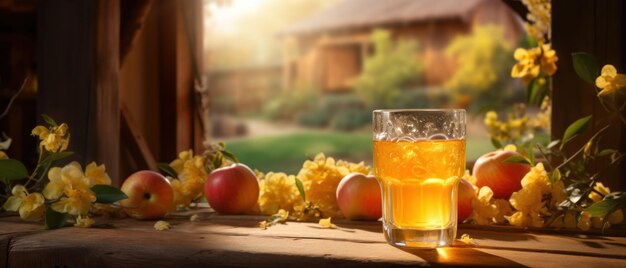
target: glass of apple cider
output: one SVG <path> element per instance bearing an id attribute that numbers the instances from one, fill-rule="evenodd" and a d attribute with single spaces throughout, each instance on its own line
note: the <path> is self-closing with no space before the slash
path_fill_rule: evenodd
<path id="1" fill-rule="evenodd" d="M 418 248 L 433 248 L 451 245 L 456 236 L 457 222 L 457 186 L 465 170 L 466 139 L 466 118 L 465 109 L 405 109 L 403 110 L 374 110 L 373 115 L 373 159 L 375 174 L 382 190 L 383 221 L 384 233 L 388 242 L 395 246 Z"/>

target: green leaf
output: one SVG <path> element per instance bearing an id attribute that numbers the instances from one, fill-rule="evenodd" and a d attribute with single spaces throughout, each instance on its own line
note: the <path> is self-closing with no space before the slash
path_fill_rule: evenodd
<path id="1" fill-rule="evenodd" d="M 69 215 L 66 213 L 61 213 L 54 210 L 49 206 L 46 207 L 45 218 L 45 229 L 55 229 L 60 228 L 64 226 L 67 220 Z"/>
<path id="2" fill-rule="evenodd" d="M 175 170 L 167 163 L 157 163 L 158 168 L 166 175 L 175 178 L 177 178 L 177 174 Z"/>
<path id="3" fill-rule="evenodd" d="M 543 99 L 545 95 L 546 91 L 545 92 L 545 87 L 539 83 L 540 79 L 544 79 L 546 78 L 539 77 L 534 79 L 533 79 L 529 85 L 528 86 L 527 93 L 528 97 L 527 99 L 527 103 L 535 105 L 539 105 Z"/>
<path id="4" fill-rule="evenodd" d="M 560 148 L 562 149 L 565 143 L 566 143 L 570 140 L 575 136 L 585 131 L 587 128 L 592 118 L 591 114 L 590 116 L 584 117 L 574 122 L 570 125 L 567 128 L 563 136 L 562 141 Z"/>
<path id="5" fill-rule="evenodd" d="M 6 150 L 10 147 L 12 140 L 11 138 L 6 138 L 4 141 L 0 142 L 0 150 Z"/>
<path id="6" fill-rule="evenodd" d="M 29 177 L 26 167 L 19 161 L 14 159 L 0 159 L 0 180 L 8 184 L 9 181 L 17 180 Z"/>
<path id="7" fill-rule="evenodd" d="M 49 155 L 43 159 L 40 165 L 43 166 L 47 166 L 45 165 L 51 164 L 56 161 L 66 158 L 74 154 L 74 152 L 69 151 L 65 151 L 63 152 L 59 152 L 53 153 Z"/>
<path id="8" fill-rule="evenodd" d="M 49 124 L 50 125 L 55 127 L 59 125 L 56 122 L 56 121 L 46 114 L 41 114 L 41 116 L 45 122 Z"/>
<path id="9" fill-rule="evenodd" d="M 107 185 L 94 185 L 90 190 L 95 193 L 96 197 L 96 203 L 110 204 L 120 200 L 127 199 L 128 197 L 126 194 L 117 188 Z"/>
<path id="10" fill-rule="evenodd" d="M 561 180 L 562 176 L 562 175 L 559 169 L 554 169 L 551 173 L 549 178 L 551 183 L 552 184 L 553 184 L 558 181 Z"/>
<path id="11" fill-rule="evenodd" d="M 521 156 L 512 156 L 508 158 L 503 162 L 508 163 L 526 164 L 530 164 L 528 160 L 525 158 Z"/>
<path id="12" fill-rule="evenodd" d="M 239 163 L 239 161 L 237 157 L 232 153 L 226 150 L 221 150 L 220 152 L 229 159 L 237 163 Z"/>
<path id="13" fill-rule="evenodd" d="M 608 212 L 612 210 L 617 206 L 621 204 L 622 200 L 620 199 L 604 199 L 584 209 L 584 211 L 589 212 L 591 217 L 601 217 L 605 216 Z"/>
<path id="14" fill-rule="evenodd" d="M 552 149 L 553 148 L 559 144 L 561 140 L 554 140 L 550 142 L 547 146 L 548 149 Z"/>
<path id="15" fill-rule="evenodd" d="M 296 185 L 301 196 L 304 202 L 306 202 L 306 198 L 304 188 L 302 183 L 296 176 L 295 181 Z"/>
<path id="16" fill-rule="evenodd" d="M 491 140 L 492 145 L 497 149 L 499 149 L 503 147 L 503 146 L 500 141 L 499 141 L 496 139 L 492 137 Z"/>
<path id="17" fill-rule="evenodd" d="M 599 157 L 601 157 L 613 154 L 617 152 L 617 150 L 613 149 L 605 149 L 601 151 L 596 155 Z"/>
<path id="18" fill-rule="evenodd" d="M 573 66 L 575 71 L 580 78 L 586 82 L 590 84 L 595 85 L 595 80 L 599 75 L 600 71 L 598 63 L 596 58 L 592 55 L 588 53 L 582 52 L 572 53 Z"/>

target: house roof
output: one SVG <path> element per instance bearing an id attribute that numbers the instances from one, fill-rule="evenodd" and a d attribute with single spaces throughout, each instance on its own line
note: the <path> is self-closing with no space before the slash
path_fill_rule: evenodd
<path id="1" fill-rule="evenodd" d="M 341 30 L 349 28 L 358 28 L 382 25 L 399 24 L 406 24 L 420 21 L 448 19 L 467 19 L 473 10 L 481 3 L 489 0 L 345 0 L 333 6 L 295 24 L 280 32 L 284 35 L 299 34 L 305 34 L 324 31 L 328 31 Z"/>

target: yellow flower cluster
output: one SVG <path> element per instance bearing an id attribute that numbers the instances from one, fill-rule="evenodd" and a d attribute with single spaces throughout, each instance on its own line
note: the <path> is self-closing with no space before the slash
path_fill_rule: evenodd
<path id="1" fill-rule="evenodd" d="M 336 190 L 339 183 L 344 176 L 350 173 L 355 172 L 366 174 L 370 174 L 370 167 L 361 162 L 357 164 L 341 160 L 337 161 L 331 157 L 325 157 L 324 153 L 319 153 L 313 160 L 308 160 L 304 162 L 302 167 L 297 176 L 302 182 L 305 190 L 307 200 L 318 205 L 323 217 L 328 217 L 341 218 L 342 216 L 336 201 Z"/>
<path id="2" fill-rule="evenodd" d="M 52 209 L 59 212 L 77 216 L 87 214 L 92 206 L 92 203 L 96 201 L 96 195 L 89 189 L 95 185 L 111 185 L 111 180 L 105 171 L 105 165 L 99 166 L 93 162 L 89 164 L 83 173 L 80 163 L 73 162 L 61 168 L 53 167 L 48 173 L 49 182 L 44 188 L 42 192 L 46 199 L 53 200 L 58 200 L 51 204 Z"/>
<path id="3" fill-rule="evenodd" d="M 535 167 L 531 168 L 531 171 L 527 173 L 521 181 L 522 189 L 512 194 L 509 201 L 512 206 L 517 210 L 514 214 L 507 218 L 510 224 L 516 226 L 525 227 L 530 226 L 539 228 L 544 226 L 544 217 L 551 215 L 552 208 L 566 199 L 563 181 L 559 180 L 553 184 L 551 184 L 547 173 L 542 163 L 538 163 Z"/>
<path id="4" fill-rule="evenodd" d="M 203 192 L 203 187 L 208 175 L 205 165 L 206 159 L 200 155 L 194 155 L 192 150 L 179 152 L 179 158 L 171 162 L 170 165 L 176 172 L 178 176 L 178 179 L 170 179 L 174 194 L 173 210 L 189 206 L 193 201 L 202 196 Z"/>
<path id="5" fill-rule="evenodd" d="M 48 173 L 49 182 L 44 188 L 42 193 L 28 193 L 27 189 L 22 185 L 17 185 L 13 187 L 12 194 L 3 205 L 3 208 L 8 211 L 19 211 L 20 217 L 25 220 L 37 220 L 41 218 L 45 209 L 44 203 L 45 199 L 52 200 L 51 209 L 63 213 L 67 213 L 76 217 L 75 227 L 90 227 L 94 221 L 87 216 L 93 204 L 96 200 L 96 195 L 89 189 L 95 185 L 111 185 L 111 180 L 105 171 L 105 165 L 99 166 L 93 162 L 89 164 L 83 173 L 82 167 L 77 162 L 73 162 L 61 168 L 57 167 L 51 168 Z"/>
<path id="6" fill-rule="evenodd" d="M 493 198 L 493 191 L 489 187 L 485 186 L 480 188 L 476 197 L 472 199 L 472 205 L 473 211 L 469 218 L 471 219 L 474 224 L 486 225 L 494 223 L 497 224 L 501 224 L 506 222 L 506 217 L 512 214 L 512 210 L 507 200 Z"/>
<path id="7" fill-rule="evenodd" d="M 46 150 L 50 152 L 58 152 L 65 151 L 69 144 L 70 135 L 68 124 L 64 123 L 58 126 L 52 126 L 49 128 L 42 126 L 36 126 L 31 132 L 33 136 L 38 136 L 40 140 L 40 146 Z"/>
<path id="8" fill-rule="evenodd" d="M 601 75 L 597 77 L 595 83 L 598 88 L 603 89 L 597 95 L 606 95 L 611 94 L 622 88 L 626 88 L 626 75 L 617 73 L 616 68 L 612 65 L 609 64 L 602 67 Z"/>
<path id="9" fill-rule="evenodd" d="M 604 186 L 602 182 L 596 182 L 593 188 L 594 191 L 590 192 L 588 196 L 594 203 L 603 200 L 604 196 L 608 195 L 611 191 L 609 187 Z M 623 212 L 621 209 L 617 209 L 609 215 L 606 216 L 609 224 L 617 224 L 622 222 L 624 218 Z M 604 219 L 603 217 L 592 217 L 587 220 L 593 228 L 602 228 L 602 226 Z M 583 227 L 588 225 L 588 223 L 583 223 Z"/>
<path id="10" fill-rule="evenodd" d="M 84 216 L 78 215 L 75 221 L 74 227 L 84 228 L 88 228 L 92 226 L 95 221 L 87 216 Z"/>
<path id="11" fill-rule="evenodd" d="M 550 98 L 547 95 L 542 102 L 539 112 L 533 118 L 526 114 L 526 106 L 523 104 L 516 104 L 512 112 L 508 113 L 506 121 L 501 121 L 497 112 L 493 111 L 488 111 L 485 115 L 484 121 L 489 137 L 499 141 L 502 143 L 516 143 L 521 140 L 529 138 L 532 138 L 533 130 L 542 130 L 548 132 L 550 128 L 551 108 Z"/>
<path id="12" fill-rule="evenodd" d="M 321 228 L 329 229 L 333 229 L 337 227 L 331 222 L 332 217 L 327 217 L 329 218 L 321 219 L 320 219 L 318 223 Z"/>
<path id="13" fill-rule="evenodd" d="M 529 49 L 517 48 L 514 53 L 514 57 L 518 62 L 513 67 L 511 71 L 511 77 L 516 78 L 522 78 L 527 85 L 533 78 L 540 76 L 539 75 L 541 71 L 550 76 L 554 74 L 557 70 L 556 63 L 558 59 L 556 52 L 552 49 L 550 44 L 541 44 L 540 46 Z"/>
<path id="14" fill-rule="evenodd" d="M 15 185 L 12 189 L 12 195 L 6 201 L 3 206 L 4 209 L 8 211 L 18 211 L 21 218 L 25 220 L 36 220 L 40 219 L 43 214 L 44 210 L 44 197 L 39 193 L 28 193 L 27 189 L 22 185 Z"/>
<path id="15" fill-rule="evenodd" d="M 498 114 L 494 111 L 490 111 L 485 114 L 484 124 L 486 125 L 489 136 L 492 138 L 502 142 L 509 142 L 515 140 L 519 140 L 528 130 L 528 124 L 529 118 L 526 114 L 521 115 L 514 113 L 509 114 L 508 121 L 500 121 L 498 118 Z"/>
<path id="16" fill-rule="evenodd" d="M 171 229 L 171 224 L 169 222 L 160 220 L 154 224 L 154 229 L 158 231 L 164 231 L 170 229 Z"/>
<path id="17" fill-rule="evenodd" d="M 288 175 L 284 173 L 276 173 L 270 172 L 266 174 L 261 174 L 258 176 L 259 180 L 260 191 L 258 200 L 259 212 L 264 215 L 271 215 L 280 210 L 293 211 L 295 205 L 299 204 L 302 200 L 296 186 L 295 181 L 296 177 L 293 175 Z"/>
<path id="18" fill-rule="evenodd" d="M 545 37 L 548 36 L 551 25 L 551 17 L 550 13 L 551 9 L 551 4 L 549 0 L 522 0 L 522 3 L 527 7 L 528 11 L 527 18 L 530 23 L 525 23 L 525 29 L 529 36 L 542 43 L 545 43 Z"/>

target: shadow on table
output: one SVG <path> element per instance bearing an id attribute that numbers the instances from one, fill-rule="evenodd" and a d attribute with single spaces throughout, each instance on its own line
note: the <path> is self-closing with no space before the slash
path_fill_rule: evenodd
<path id="1" fill-rule="evenodd" d="M 383 229 L 382 224 L 381 222 L 361 221 L 337 220 L 339 221 L 333 222 L 333 223 L 340 228 L 345 229 L 358 229 L 364 231 L 375 233 L 382 233 Z"/>
<path id="2" fill-rule="evenodd" d="M 421 258 L 433 266 L 444 266 L 448 267 L 452 266 L 467 267 L 527 267 L 523 265 L 505 258 L 484 252 L 473 248 L 453 247 L 446 247 L 448 248 L 426 249 L 418 249 L 398 248 L 404 251 Z"/>

